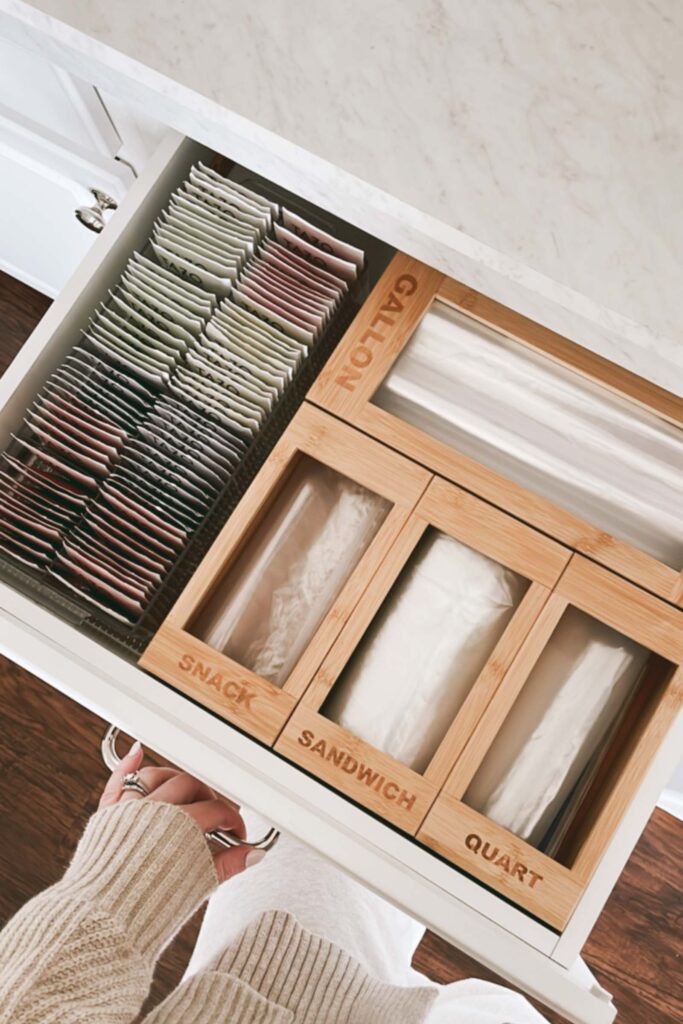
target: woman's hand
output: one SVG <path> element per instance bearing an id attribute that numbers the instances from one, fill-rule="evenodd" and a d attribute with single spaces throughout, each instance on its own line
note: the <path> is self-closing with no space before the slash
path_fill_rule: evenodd
<path id="1" fill-rule="evenodd" d="M 245 839 L 245 826 L 237 805 L 225 798 L 217 796 L 215 792 L 195 778 L 177 769 L 151 767 L 141 768 L 145 752 L 137 741 L 110 776 L 99 803 L 99 808 L 108 807 L 123 801 L 144 799 L 178 805 L 195 821 L 203 833 L 219 829 L 226 829 Z M 212 852 L 215 869 L 221 882 L 261 860 L 265 854 L 246 845 Z M 123 788 L 124 776 L 131 772 L 137 772 L 149 795 L 145 797 L 135 791 Z"/>

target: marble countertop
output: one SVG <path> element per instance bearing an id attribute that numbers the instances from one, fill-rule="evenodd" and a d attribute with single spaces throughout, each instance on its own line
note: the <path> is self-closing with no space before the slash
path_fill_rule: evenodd
<path id="1" fill-rule="evenodd" d="M 115 0 L 0 0 L 0 30 L 45 52 L 96 83 L 118 89 L 169 124 L 223 151 L 442 269 L 671 390 L 683 393 L 683 317 L 679 295 L 683 250 L 683 12 L 676 0 L 579 0 L 565 4 L 536 0 L 433 0 L 320 3 L 315 0 L 262 0 L 255 4 L 227 4 L 218 0 Z"/>

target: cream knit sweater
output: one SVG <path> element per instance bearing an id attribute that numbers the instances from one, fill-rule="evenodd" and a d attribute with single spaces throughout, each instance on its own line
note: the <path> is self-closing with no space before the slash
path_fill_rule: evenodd
<path id="1" fill-rule="evenodd" d="M 187 918 L 202 904 L 218 884 L 206 841 L 192 820 L 176 806 L 133 800 L 96 813 L 90 821 L 63 879 L 23 907 L 0 934 L 0 1024 L 128 1024 L 136 1018 L 148 991 L 156 959 Z M 291 915 L 279 911 L 261 915 L 201 973 L 188 979 L 146 1018 L 145 1024 L 380 1024 L 418 1024 L 424 1020 L 437 993 L 431 988 L 400 988 L 376 980 L 342 950 L 302 929 Z"/>

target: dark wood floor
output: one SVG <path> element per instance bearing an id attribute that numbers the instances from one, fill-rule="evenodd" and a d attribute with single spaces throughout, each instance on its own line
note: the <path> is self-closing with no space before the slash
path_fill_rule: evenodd
<path id="1" fill-rule="evenodd" d="M 60 876 L 86 819 L 95 806 L 105 777 L 98 744 L 106 724 L 12 663 L 0 657 L 0 925 L 26 901 Z M 620 1024 L 683 1024 L 683 900 L 681 896 L 683 825 L 662 811 L 656 811 L 584 950 L 587 960 L 602 984 L 614 994 Z M 0 273 L 0 369 L 4 369 L 50 302 Z M 415 955 L 415 966 L 441 983 L 471 976 L 490 978 L 490 974 L 435 936 L 428 934 Z M 201 915 L 196 915 L 161 960 L 148 1006 L 155 1005 L 178 981 L 189 958 Z M 563 1018 L 544 1012 L 552 1024 L 562 1024 Z"/>

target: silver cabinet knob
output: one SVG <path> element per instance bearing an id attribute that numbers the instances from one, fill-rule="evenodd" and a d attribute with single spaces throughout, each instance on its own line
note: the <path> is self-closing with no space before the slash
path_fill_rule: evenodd
<path id="1" fill-rule="evenodd" d="M 97 233 L 101 232 L 106 223 L 104 216 L 105 210 L 116 210 L 118 206 L 117 202 L 110 196 L 101 190 L 96 188 L 91 188 L 90 191 L 96 202 L 91 206 L 84 206 L 76 208 L 75 213 L 76 218 L 87 228 Z"/>

